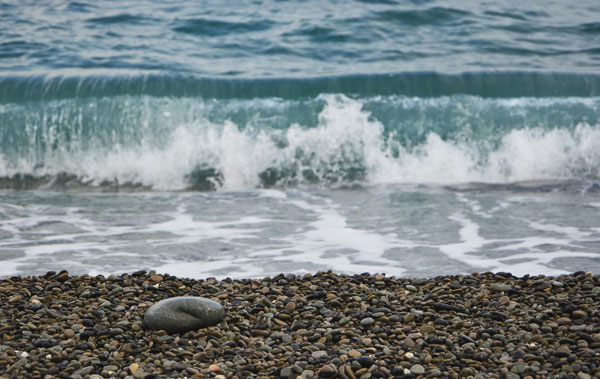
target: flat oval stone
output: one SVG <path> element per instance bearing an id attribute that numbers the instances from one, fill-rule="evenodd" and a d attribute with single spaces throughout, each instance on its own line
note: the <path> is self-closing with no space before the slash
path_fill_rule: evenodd
<path id="1" fill-rule="evenodd" d="M 152 305 L 147 311 L 144 317 L 144 325 L 148 328 L 154 330 L 164 330 L 170 333 L 181 333 L 206 327 L 215 325 L 221 321 L 225 316 L 225 312 L 222 306 L 218 303 L 208 299 L 200 297 L 174 297 L 157 302 Z"/>

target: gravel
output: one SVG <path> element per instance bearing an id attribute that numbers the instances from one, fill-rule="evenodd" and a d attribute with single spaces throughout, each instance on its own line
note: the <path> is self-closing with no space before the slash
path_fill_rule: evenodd
<path id="1" fill-rule="evenodd" d="M 487 273 L 418 279 L 388 277 L 382 274 L 343 275 L 327 272 L 299 276 L 281 274 L 271 278 L 235 280 L 195 280 L 142 271 L 118 276 L 72 276 L 64 271 L 49 273 L 41 277 L 8 277 L 0 280 L 0 376 L 7 378 L 164 378 L 199 377 L 216 379 L 258 377 L 344 378 L 357 379 L 398 377 L 549 378 L 600 378 L 600 280 L 598 275 L 582 272 L 554 277 L 536 276 L 516 277 L 508 273 Z M 225 309 L 225 319 L 217 325 L 180 334 L 146 329 L 143 323 L 144 312 L 155 302 L 177 296 L 201 296 L 220 303 Z"/>

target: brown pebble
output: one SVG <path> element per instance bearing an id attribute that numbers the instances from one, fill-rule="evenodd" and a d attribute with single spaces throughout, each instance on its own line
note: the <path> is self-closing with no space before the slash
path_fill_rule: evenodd
<path id="1" fill-rule="evenodd" d="M 356 379 L 356 377 L 350 366 L 346 365 L 344 366 L 343 367 L 344 371 L 347 377 L 351 379 Z"/>
<path id="2" fill-rule="evenodd" d="M 213 372 L 218 372 L 220 370 L 220 366 L 219 366 L 215 364 L 211 364 L 209 367 L 209 370 Z"/>
<path id="3" fill-rule="evenodd" d="M 294 302 L 290 302 L 286 304 L 285 309 L 290 312 L 293 312 L 296 308 L 296 303 Z"/>
<path id="4" fill-rule="evenodd" d="M 556 322 L 560 325 L 565 325 L 573 323 L 569 317 L 561 317 L 556 320 Z"/>
<path id="5" fill-rule="evenodd" d="M 508 296 L 504 295 L 505 296 L 501 296 L 498 300 L 499 303 L 503 305 L 508 303 L 510 300 L 510 298 Z"/>
<path id="6" fill-rule="evenodd" d="M 349 351 L 348 352 L 348 356 L 355 358 L 361 356 L 361 353 L 358 351 L 353 349 Z"/>
<path id="7" fill-rule="evenodd" d="M 336 372 L 335 368 L 331 365 L 326 365 L 324 366 L 318 370 L 318 374 L 323 375 L 328 375 L 335 374 Z"/>
<path id="8" fill-rule="evenodd" d="M 358 369 L 355 373 L 355 375 L 360 376 L 366 372 L 367 372 L 367 368 L 362 368 Z"/>
<path id="9" fill-rule="evenodd" d="M 75 334 L 75 332 L 71 329 L 65 329 L 63 333 L 64 334 L 66 338 L 72 338 Z"/>
<path id="10" fill-rule="evenodd" d="M 162 281 L 163 280 L 163 276 L 161 275 L 152 275 L 150 278 L 150 280 L 156 283 L 158 283 Z"/>
<path id="11" fill-rule="evenodd" d="M 587 313 L 585 311 L 581 310 L 576 310 L 572 312 L 572 314 L 573 318 L 577 319 L 581 318 L 585 318 L 587 317 Z"/>

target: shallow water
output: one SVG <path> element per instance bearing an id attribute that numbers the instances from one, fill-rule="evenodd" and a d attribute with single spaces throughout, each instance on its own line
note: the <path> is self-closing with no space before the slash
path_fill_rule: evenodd
<path id="1" fill-rule="evenodd" d="M 553 275 L 580 270 L 600 271 L 600 229 L 597 216 L 600 209 L 599 192 L 573 193 L 584 189 L 579 183 L 552 193 L 540 185 L 494 189 L 478 187 L 452 188 L 417 186 L 390 186 L 329 190 L 257 190 L 234 192 L 190 193 L 158 193 L 6 192 L 0 211 L 0 250 L 2 258 L 0 274 L 42 274 L 49 270 L 67 269 L 73 273 L 107 274 L 151 269 L 183 277 L 260 277 L 285 272 L 303 273 L 330 270 L 348 273 L 385 272 L 391 275 L 418 277 L 488 271 L 502 271 L 520 275 L 539 273 Z"/>

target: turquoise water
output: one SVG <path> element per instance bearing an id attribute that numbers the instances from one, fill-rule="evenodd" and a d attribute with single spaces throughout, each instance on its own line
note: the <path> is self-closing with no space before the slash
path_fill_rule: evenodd
<path id="1" fill-rule="evenodd" d="M 600 5 L 594 1 L 542 3 L 446 1 L 385 1 L 289 1 L 197 2 L 60 1 L 0 3 L 0 258 L 6 261 L 4 273 L 29 273 L 68 266 L 79 272 L 115 272 L 126 268 L 162 268 L 183 274 L 187 265 L 207 261 L 218 263 L 193 275 L 253 276 L 279 271 L 298 272 L 332 268 L 347 272 L 390 271 L 407 276 L 492 269 L 547 273 L 583 268 L 598 271 L 600 153 Z M 121 210 L 128 208 L 135 218 L 122 224 Z M 426 223 L 414 217 L 427 204 Z"/>

